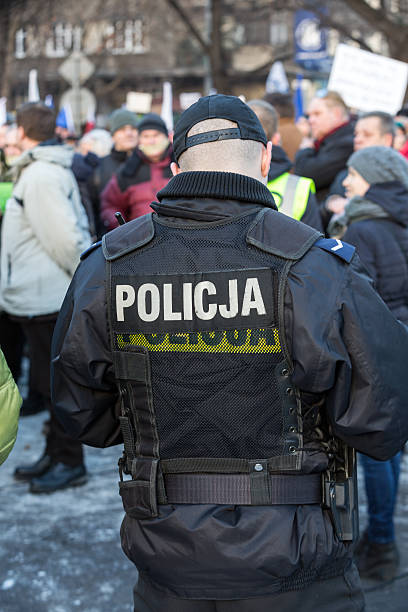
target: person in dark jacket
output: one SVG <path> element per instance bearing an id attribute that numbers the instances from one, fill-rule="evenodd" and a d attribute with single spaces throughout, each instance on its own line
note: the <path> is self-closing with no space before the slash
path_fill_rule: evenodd
<path id="1" fill-rule="evenodd" d="M 167 127 L 158 114 L 150 113 L 143 118 L 139 124 L 139 145 L 125 164 L 120 168 L 107 185 L 101 196 L 101 217 L 107 229 L 114 229 L 117 225 L 115 213 L 120 212 L 126 221 L 131 220 L 150 212 L 150 203 L 155 199 L 157 192 L 165 186 L 171 177 L 170 164 L 172 160 L 172 148 L 168 136 Z"/>
<path id="2" fill-rule="evenodd" d="M 272 156 L 267 185 L 273 196 L 279 211 L 307 224 L 319 231 L 323 229 L 315 194 L 315 188 L 313 180 L 308 178 L 290 174 L 293 165 L 283 148 L 279 144 L 280 140 L 279 125 L 279 116 L 275 108 L 264 100 L 252 100 L 247 103 L 255 113 L 260 121 L 268 139 L 273 144 Z"/>
<path id="3" fill-rule="evenodd" d="M 408 162 L 391 147 L 376 146 L 362 149 L 352 155 L 348 162 L 349 171 L 344 184 L 349 201 L 342 216 L 333 220 L 329 226 L 332 235 L 341 236 L 356 247 L 359 255 L 374 282 L 374 286 L 394 315 L 404 323 L 408 325 Z M 371 457 L 362 455 L 368 504 L 369 523 L 357 550 L 358 566 L 362 576 L 383 580 L 390 580 L 395 577 L 398 568 L 399 556 L 395 540 L 393 516 L 397 497 L 400 466 L 400 452 L 386 462 L 377 461 Z"/>
<path id="4" fill-rule="evenodd" d="M 320 204 L 325 200 L 331 185 L 338 173 L 346 167 L 347 160 L 353 151 L 354 124 L 351 120 L 346 105 L 339 94 L 329 91 L 322 97 L 316 97 L 312 100 L 308 109 L 308 115 L 313 139 L 304 138 L 301 144 L 300 149 L 296 154 L 294 172 L 299 175 L 309 177 L 315 181 L 317 198 Z"/>
<path id="5" fill-rule="evenodd" d="M 79 153 L 74 153 L 73 161 L 71 169 L 76 179 L 82 203 L 86 211 L 88 219 L 91 238 L 93 242 L 98 239 L 97 223 L 97 219 L 99 215 L 99 211 L 94 210 L 88 187 L 88 182 L 90 178 L 99 164 L 100 160 L 96 154 L 90 151 L 86 155 L 82 155 Z"/>
<path id="6" fill-rule="evenodd" d="M 87 189 L 95 215 L 97 234 L 99 239 L 106 230 L 100 216 L 101 210 L 101 195 L 106 185 L 119 168 L 131 155 L 138 143 L 138 120 L 136 114 L 126 109 L 121 108 L 114 111 L 109 118 L 110 131 L 113 139 L 113 146 L 109 154 L 102 157 L 88 181 Z"/>
<path id="7" fill-rule="evenodd" d="M 121 532 L 124 551 L 140 571 L 134 594 L 135 612 L 265 612 L 271 610 L 313 612 L 339 612 L 362 611 L 364 604 L 358 574 L 352 562 L 354 506 L 347 515 L 347 529 L 324 504 L 353 479 L 352 462 L 344 464 L 346 444 L 382 460 L 388 459 L 401 449 L 408 435 L 405 364 L 408 356 L 408 333 L 376 294 L 351 245 L 321 238 L 321 233 L 278 212 L 266 184 L 272 149 L 254 112 L 235 96 L 214 95 L 202 98 L 183 113 L 175 128 L 173 178 L 157 197 L 153 212 L 116 228 L 84 254 L 63 305 L 53 342 L 53 399 L 66 430 L 85 443 L 99 447 L 125 443 L 125 453 L 120 462 L 120 491 L 126 512 Z M 338 474 L 338 483 L 328 480 L 329 496 L 322 500 L 322 474 Z"/>
<path id="8" fill-rule="evenodd" d="M 90 232 L 93 241 L 99 240 L 103 232 L 101 224 L 99 207 L 95 207 L 98 201 L 91 197 L 94 174 L 103 159 L 108 155 L 112 145 L 112 139 L 110 135 L 106 130 L 100 129 L 93 129 L 85 134 L 81 139 L 79 145 L 79 152 L 74 154 L 72 165 L 72 170 L 77 181 L 81 199 L 88 217 Z"/>

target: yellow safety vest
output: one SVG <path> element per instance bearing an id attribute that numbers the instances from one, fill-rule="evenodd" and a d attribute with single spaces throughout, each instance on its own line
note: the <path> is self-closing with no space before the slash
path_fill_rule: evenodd
<path id="1" fill-rule="evenodd" d="M 267 186 L 272 195 L 276 195 L 275 202 L 279 211 L 297 220 L 301 220 L 305 212 L 307 205 L 310 191 L 314 194 L 316 191 L 314 181 L 309 178 L 292 175 L 287 172 L 273 180 L 268 182 Z"/>

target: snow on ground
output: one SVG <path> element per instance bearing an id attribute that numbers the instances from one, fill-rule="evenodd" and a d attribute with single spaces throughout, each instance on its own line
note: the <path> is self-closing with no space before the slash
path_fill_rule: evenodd
<path id="1" fill-rule="evenodd" d="M 45 418 L 45 412 L 38 415 L 21 419 L 17 442 L 9 458 L 0 470 L 0 612 L 93 612 L 128 612 L 132 610 L 132 589 L 137 577 L 137 572 L 121 550 L 119 532 L 123 511 L 118 491 L 117 461 L 121 451 L 120 446 L 104 450 L 86 447 L 86 462 L 90 480 L 85 486 L 55 493 L 51 495 L 33 495 L 28 492 L 28 484 L 14 481 L 13 474 L 16 465 L 35 461 L 43 451 L 42 423 Z M 404 456 L 401 478 L 401 487 L 396 519 L 398 539 L 402 560 L 398 579 L 387 586 L 366 582 L 367 612 L 405 612 L 407 608 L 408 588 L 408 455 Z M 361 505 L 361 528 L 364 529 L 366 508 L 362 480 L 360 475 Z"/>

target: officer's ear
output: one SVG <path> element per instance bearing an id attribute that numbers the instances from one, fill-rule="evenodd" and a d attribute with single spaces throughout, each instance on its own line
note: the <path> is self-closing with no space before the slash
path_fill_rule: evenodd
<path id="1" fill-rule="evenodd" d="M 261 174 L 265 179 L 268 175 L 269 171 L 271 162 L 272 148 L 272 142 L 268 140 L 266 148 L 263 148 L 261 163 Z"/>
<path id="2" fill-rule="evenodd" d="M 170 165 L 171 173 L 172 171 L 173 176 L 175 176 L 181 173 L 182 171 L 176 162 L 172 162 Z"/>

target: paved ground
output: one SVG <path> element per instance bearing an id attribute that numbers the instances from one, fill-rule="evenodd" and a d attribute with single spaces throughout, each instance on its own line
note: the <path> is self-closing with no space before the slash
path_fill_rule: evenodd
<path id="1" fill-rule="evenodd" d="M 136 580 L 136 572 L 121 550 L 119 542 L 119 530 L 123 512 L 117 489 L 116 465 L 119 449 L 86 449 L 86 461 L 90 476 L 87 486 L 43 496 L 32 495 L 27 492 L 27 485 L 13 481 L 12 475 L 16 464 L 36 460 L 42 451 L 41 429 L 44 414 L 22 419 L 16 445 L 8 460 L 0 469 L 0 612 L 126 612 L 132 611 L 132 586 Z M 397 517 L 397 527 L 402 560 L 398 578 L 390 584 L 380 585 L 366 583 L 367 612 L 408 612 L 408 456 L 405 455 Z M 364 528 L 365 505 L 363 497 L 361 505 L 362 524 Z"/>

